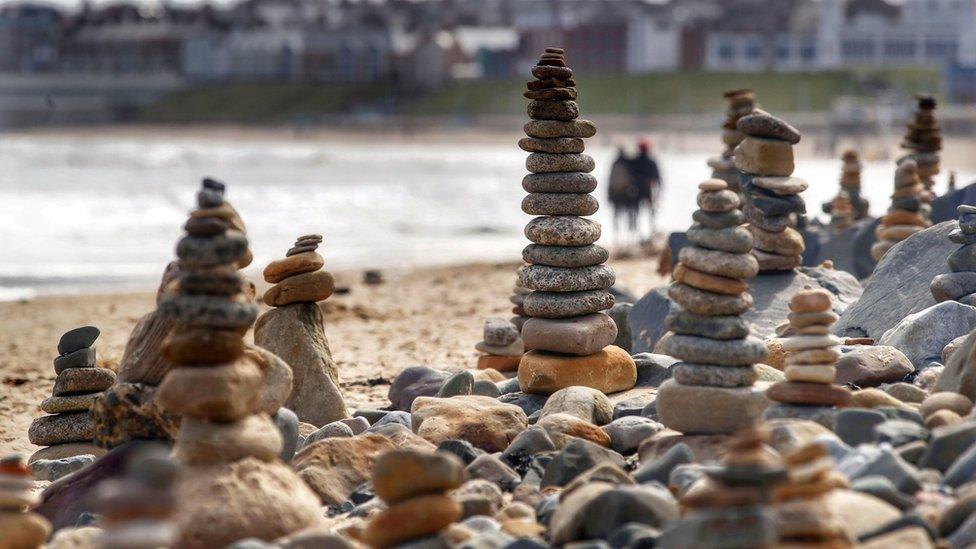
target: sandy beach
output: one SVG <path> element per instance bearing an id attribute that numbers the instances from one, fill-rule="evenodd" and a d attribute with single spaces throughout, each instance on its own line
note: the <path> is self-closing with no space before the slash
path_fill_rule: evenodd
<path id="1" fill-rule="evenodd" d="M 384 272 L 385 282 L 379 285 L 362 284 L 361 270 L 336 272 L 338 285 L 350 288 L 348 293 L 338 294 L 321 303 L 326 317 L 326 332 L 340 372 L 342 387 L 349 409 L 385 405 L 389 381 L 404 367 L 420 364 L 451 369 L 475 366 L 474 344 L 480 340 L 483 320 L 490 316 L 511 317 L 508 299 L 517 263 L 481 264 Z M 0 454 L 18 452 L 28 455 L 38 449 L 27 440 L 27 430 L 33 418 L 43 414 L 38 405 L 51 393 L 55 378 L 52 362 L 61 332 L 87 323 L 100 327 L 102 334 L 96 344 L 101 366 L 115 367 L 131 330 L 141 316 L 154 308 L 154 296 L 150 293 L 108 295 L 47 296 L 29 300 L 0 303 L 0 418 Z M 617 274 L 618 286 L 638 296 L 662 282 L 656 273 L 657 258 L 610 260 Z"/>

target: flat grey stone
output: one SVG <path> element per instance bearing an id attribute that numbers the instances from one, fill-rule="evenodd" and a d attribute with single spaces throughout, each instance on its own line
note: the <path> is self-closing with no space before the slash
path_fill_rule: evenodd
<path id="1" fill-rule="evenodd" d="M 549 173 L 526 174 L 522 181 L 523 190 L 530 193 L 589 193 L 597 188 L 597 180 L 592 174 L 581 172 L 553 172 Z"/>
<path id="2" fill-rule="evenodd" d="M 584 267 L 603 264 L 609 257 L 609 252 L 604 248 L 594 244 L 583 246 L 549 246 L 537 244 L 530 244 L 523 249 L 522 256 L 524 261 L 536 265 L 542 265 L 571 268 L 578 267 Z"/>
<path id="3" fill-rule="evenodd" d="M 730 340 L 717 340 L 694 336 L 675 334 L 666 340 L 662 350 L 669 355 L 690 362 L 701 364 L 710 364 L 724 366 L 740 366 L 756 364 L 763 361 L 766 357 L 767 352 L 764 343 L 760 340 L 751 336 L 744 339 Z"/>
<path id="4" fill-rule="evenodd" d="M 596 126 L 592 121 L 577 119 L 569 122 L 542 120 L 533 120 L 525 124 L 523 128 L 525 133 L 530 137 L 543 138 L 586 138 L 591 137 L 596 134 Z"/>
<path id="5" fill-rule="evenodd" d="M 668 315 L 665 319 L 665 324 L 668 330 L 679 334 L 694 335 L 716 339 L 741 339 L 749 335 L 750 331 L 747 323 L 740 315 L 707 316 L 695 314 L 684 310 L 676 310 Z"/>
<path id="6" fill-rule="evenodd" d="M 571 193 L 552 192 L 548 193 L 532 193 L 524 197 L 521 206 L 523 212 L 532 215 L 564 215 L 587 216 L 592 215 L 598 211 L 599 203 L 593 195 L 580 193 Z"/>
<path id="7" fill-rule="evenodd" d="M 185 236 L 179 240 L 176 251 L 177 255 L 186 267 L 192 269 L 200 269 L 232 264 L 244 257 L 248 249 L 248 241 L 242 232 L 230 230 L 223 234 L 212 237 L 203 237 Z"/>
<path id="8" fill-rule="evenodd" d="M 87 466 L 95 461 L 95 455 L 86 454 L 57 459 L 45 460 L 43 459 L 34 461 L 30 466 L 35 480 L 42 481 L 55 481 Z"/>
<path id="9" fill-rule="evenodd" d="M 530 152 L 554 153 L 558 154 L 565 153 L 582 153 L 585 148 L 584 142 L 579 138 L 558 138 L 544 139 L 527 137 L 519 140 L 518 144 L 521 149 Z"/>
<path id="10" fill-rule="evenodd" d="M 578 104 L 574 101 L 568 100 L 566 101 L 531 101 L 527 106 L 527 115 L 534 120 L 549 120 L 570 121 L 579 117 L 579 109 Z"/>
<path id="11" fill-rule="evenodd" d="M 612 286 L 616 280 L 613 270 L 609 267 L 602 265 L 588 267 L 570 268 L 554 267 L 538 265 L 529 265 L 519 269 L 518 274 L 520 286 L 534 290 L 549 292 L 574 292 L 592 290 L 603 290 Z"/>
<path id="12" fill-rule="evenodd" d="M 780 140 L 795 144 L 799 143 L 801 138 L 799 131 L 789 124 L 781 119 L 765 112 L 758 112 L 754 111 L 753 113 L 739 118 L 736 123 L 736 129 L 747 136 L 767 138 Z"/>
<path id="13" fill-rule="evenodd" d="M 681 362 L 674 367 L 673 378 L 679 383 L 685 385 L 703 385 L 719 387 L 738 387 L 749 386 L 755 383 L 759 376 L 755 366 L 722 366 Z"/>
<path id="14" fill-rule="evenodd" d="M 584 172 L 588 173 L 593 171 L 595 167 L 595 162 L 592 157 L 586 154 L 563 154 L 531 153 L 526 159 L 524 168 L 533 173 L 572 172 Z"/>
<path id="15" fill-rule="evenodd" d="M 472 394 L 474 383 L 474 375 L 469 371 L 463 370 L 448 378 L 437 392 L 436 396 L 440 398 L 449 398 L 455 396 Z"/>
<path id="16" fill-rule="evenodd" d="M 876 342 L 880 345 L 889 345 L 903 352 L 918 370 L 932 363 L 941 361 L 941 350 L 951 341 L 972 331 L 976 326 L 976 307 L 966 305 L 953 301 L 946 301 L 907 316 L 883 334 Z"/>
<path id="17" fill-rule="evenodd" d="M 753 306 L 753 297 L 747 292 L 736 295 L 719 294 L 699 289 L 684 283 L 672 282 L 668 290 L 668 296 L 686 310 L 696 315 L 715 316 L 739 315 Z"/>
<path id="18" fill-rule="evenodd" d="M 686 233 L 688 240 L 694 244 L 705 248 L 733 253 L 747 253 L 753 248 L 753 237 L 745 227 L 739 226 L 720 229 L 710 229 L 696 224 L 691 226 Z"/>
<path id="19" fill-rule="evenodd" d="M 708 229 L 721 229 L 738 226 L 745 222 L 745 217 L 741 210 L 735 209 L 734 210 L 725 212 L 707 212 L 703 210 L 696 210 L 692 215 L 693 221 Z"/>
<path id="20" fill-rule="evenodd" d="M 529 316 L 547 318 L 565 318 L 598 312 L 606 310 L 613 306 L 614 298 L 609 292 L 602 290 L 593 290 L 591 291 L 569 292 L 546 292 L 534 291 L 526 296 L 523 307 Z"/>
<path id="21" fill-rule="evenodd" d="M 546 216 L 544 217 L 536 217 L 527 224 L 524 231 L 526 237 L 531 241 L 537 244 L 556 246 L 585 246 L 595 243 L 600 237 L 601 233 L 600 224 L 595 221 L 574 216 Z"/>
<path id="22" fill-rule="evenodd" d="M 64 355 L 90 347 L 91 347 L 100 335 L 100 330 L 94 326 L 83 326 L 68 331 L 63 334 L 60 339 L 57 348 L 59 355 Z"/>
<path id="23" fill-rule="evenodd" d="M 484 324 L 483 333 L 483 340 L 486 344 L 496 346 L 506 346 L 516 341 L 519 337 L 519 331 L 511 322 L 503 318 L 487 318 Z"/>

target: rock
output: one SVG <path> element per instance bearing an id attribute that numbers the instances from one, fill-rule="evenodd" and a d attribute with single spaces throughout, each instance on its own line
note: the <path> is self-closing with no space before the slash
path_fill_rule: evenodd
<path id="1" fill-rule="evenodd" d="M 101 333 L 96 326 L 84 326 L 70 330 L 62 335 L 59 341 L 57 348 L 59 355 L 66 355 L 92 346 Z"/>
<path id="2" fill-rule="evenodd" d="M 109 387 L 115 382 L 116 374 L 112 371 L 105 368 L 72 368 L 64 371 L 57 376 L 53 390 L 54 396 L 62 396 L 103 391 Z"/>
<path id="3" fill-rule="evenodd" d="M 877 386 L 883 383 L 899 381 L 914 371 L 911 361 L 900 351 L 893 346 L 856 346 L 845 352 L 836 363 L 837 371 L 834 382 L 841 385 L 852 384 L 861 387 L 868 387 Z"/>
<path id="4" fill-rule="evenodd" d="M 577 119 L 569 122 L 544 120 L 534 120 L 529 122 L 524 125 L 524 131 L 529 137 L 540 138 L 564 138 L 568 137 L 577 138 L 584 138 L 591 137 L 596 134 L 596 127 L 594 123 L 586 120 Z"/>
<path id="5" fill-rule="evenodd" d="M 474 386 L 474 377 L 470 371 L 460 371 L 447 379 L 438 391 L 435 396 L 439 398 L 447 398 L 460 395 L 468 395 L 472 394 Z"/>
<path id="6" fill-rule="evenodd" d="M 446 495 L 433 494 L 420 496 L 394 505 L 372 517 L 362 533 L 363 539 L 369 546 L 380 548 L 399 546 L 405 542 L 435 534 L 461 518 L 462 514 L 461 505 Z"/>
<path id="7" fill-rule="evenodd" d="M 609 464 L 615 465 L 622 469 L 624 465 L 623 458 L 615 452 L 583 439 L 573 438 L 560 451 L 547 466 L 541 484 L 543 488 L 550 486 L 565 486 L 579 475 L 596 465 Z"/>
<path id="8" fill-rule="evenodd" d="M 173 452 L 176 457 L 188 465 L 206 465 L 237 460 L 250 456 L 266 461 L 270 461 L 279 456 L 284 446 L 280 433 L 269 417 L 263 414 L 255 414 L 234 422 L 222 423 L 213 422 L 188 416 L 182 419 L 180 430 Z"/>
<path id="9" fill-rule="evenodd" d="M 935 386 L 935 390 L 957 392 L 967 397 L 971 400 L 976 399 L 976 334 L 971 333 L 953 354 L 942 372 L 938 377 Z"/>
<path id="10" fill-rule="evenodd" d="M 794 162 L 792 146 L 789 142 L 773 139 L 769 139 L 758 137 L 747 137 L 735 148 L 733 160 L 735 167 L 740 170 L 752 174 L 760 174 L 768 176 L 790 176 L 794 169 Z"/>
<path id="11" fill-rule="evenodd" d="M 519 392 L 514 392 L 503 395 L 497 399 L 501 402 L 517 406 L 523 410 L 527 416 L 534 414 L 542 409 L 548 397 L 544 395 L 530 394 Z"/>
<path id="12" fill-rule="evenodd" d="M 331 296 L 335 289 L 335 280 L 330 272 L 322 270 L 317 270 L 291 276 L 276 284 L 266 291 L 263 297 L 264 303 L 271 307 L 276 307 L 300 303 L 308 305 L 326 299 Z"/>
<path id="13" fill-rule="evenodd" d="M 664 485 L 668 485 L 669 479 L 673 470 L 680 465 L 695 462 L 695 456 L 688 444 L 678 443 L 670 447 L 661 455 L 655 458 L 654 460 L 644 464 L 634 473 L 634 477 L 637 482 L 644 484 L 654 482 L 658 482 Z"/>
<path id="14" fill-rule="evenodd" d="M 258 403 L 264 381 L 263 371 L 252 361 L 244 357 L 233 363 L 216 366 L 198 367 L 183 367 L 173 370 L 164 380 L 157 392 L 157 404 L 167 411 L 180 416 L 206 417 L 216 421 L 236 421 L 250 414 Z"/>
<path id="15" fill-rule="evenodd" d="M 316 252 L 306 252 L 288 256 L 283 259 L 270 262 L 264 269 L 263 274 L 265 281 L 272 284 L 280 282 L 288 277 L 318 270 L 322 268 L 324 264 L 324 258 Z"/>
<path id="16" fill-rule="evenodd" d="M 617 302 L 608 312 L 616 327 L 617 335 L 611 344 L 628 351 L 632 348 L 632 339 L 629 330 L 629 316 L 630 312 L 633 307 L 633 303 L 621 303 Z"/>
<path id="17" fill-rule="evenodd" d="M 912 410 L 899 400 L 878 389 L 872 388 L 867 388 L 851 392 L 851 406 L 865 408 L 878 408 L 887 407 L 904 410 Z"/>
<path id="18" fill-rule="evenodd" d="M 179 547 L 202 548 L 225 546 L 237 540 L 250 537 L 270 541 L 290 533 L 321 524 L 317 498 L 286 465 L 275 462 L 265 462 L 249 457 L 237 461 L 200 468 L 188 468 L 180 477 L 177 499 L 182 502 L 175 518 L 180 534 Z M 222 496 L 220 505 L 213 505 L 214 493 Z"/>
<path id="19" fill-rule="evenodd" d="M 545 292 L 535 291 L 525 296 L 523 303 L 523 309 L 528 316 L 546 318 L 563 318 L 586 315 L 603 311 L 612 307 L 614 303 L 614 297 L 610 292 L 603 290 L 591 290 L 575 292 Z"/>
<path id="20" fill-rule="evenodd" d="M 904 382 L 900 382 L 887 385 L 883 387 L 884 391 L 903 402 L 910 403 L 921 403 L 927 395 L 924 389 L 912 384 Z"/>
<path id="21" fill-rule="evenodd" d="M 519 331 L 512 323 L 505 319 L 501 318 L 490 318 L 485 321 L 483 332 L 483 340 L 486 344 L 496 346 L 506 346 L 516 341 L 519 337 Z"/>
<path id="22" fill-rule="evenodd" d="M 51 532 L 51 524 L 42 517 L 33 513 L 5 512 L 0 514 L 0 532 L 5 533 L 1 540 L 3 549 L 13 549 L 42 547 Z"/>
<path id="23" fill-rule="evenodd" d="M 394 409 L 399 410 L 409 411 L 415 399 L 421 396 L 435 396 L 445 381 L 450 377 L 451 373 L 424 366 L 411 366 L 400 372 L 392 382 L 389 390 L 388 397 Z"/>
<path id="24" fill-rule="evenodd" d="M 521 333 L 522 339 L 526 349 L 531 350 L 535 349 L 584 356 L 596 353 L 614 342 L 618 332 L 616 323 L 608 315 L 601 313 L 593 313 L 587 315 L 561 319 L 531 318 L 524 323 Z"/>
<path id="25" fill-rule="evenodd" d="M 600 238 L 601 232 L 600 225 L 595 221 L 575 216 L 544 216 L 535 218 L 526 225 L 524 232 L 527 239 L 537 244 L 552 246 L 586 246 L 594 243 Z"/>
<path id="26" fill-rule="evenodd" d="M 735 340 L 721 340 L 676 334 L 666 340 L 662 347 L 663 352 L 670 356 L 680 357 L 688 362 L 721 366 L 742 366 L 755 364 L 765 359 L 766 355 L 766 349 L 762 341 L 756 338 L 750 338 Z"/>
<path id="27" fill-rule="evenodd" d="M 549 246 L 537 244 L 530 244 L 523 249 L 522 256 L 524 261 L 536 265 L 546 265 L 556 267 L 572 268 L 598 265 L 604 263 L 609 257 L 609 251 L 599 245 L 577 246 Z"/>
<path id="28" fill-rule="evenodd" d="M 947 363 L 952 354 L 962 346 L 968 336 L 968 334 L 956 338 L 953 340 L 943 348 L 941 355 L 941 361 L 943 364 Z"/>
<path id="29" fill-rule="evenodd" d="M 325 505 L 337 505 L 345 501 L 356 488 L 363 483 L 370 480 L 375 459 L 382 453 L 394 449 L 394 445 L 387 437 L 377 434 L 365 434 L 350 438 L 329 438 L 304 447 L 296 455 L 292 461 L 292 465 L 303 481 L 311 487 Z"/>
<path id="30" fill-rule="evenodd" d="M 122 382 L 133 383 L 144 383 L 155 386 L 161 382 L 169 371 L 175 367 L 161 352 L 161 346 L 174 328 L 180 323 L 172 318 L 154 311 L 142 317 L 133 329 L 126 344 L 119 366 L 118 380 Z"/>
<path id="31" fill-rule="evenodd" d="M 583 386 L 592 388 L 607 394 L 626 390 L 635 386 L 637 374 L 636 365 L 627 352 L 617 347 L 608 346 L 599 352 L 592 355 L 580 357 L 544 353 L 537 351 L 529 351 L 522 358 L 518 374 L 519 383 L 523 392 L 549 394 L 569 386 Z"/>
<path id="32" fill-rule="evenodd" d="M 840 439 L 850 446 L 873 442 L 877 439 L 874 428 L 887 420 L 886 415 L 873 410 L 853 408 L 840 410 L 836 413 L 834 431 Z"/>
<path id="33" fill-rule="evenodd" d="M 670 379 L 660 387 L 657 400 L 657 409 L 663 425 L 686 434 L 712 434 L 733 432 L 749 425 L 758 420 L 770 402 L 764 394 L 768 385 L 764 384 L 733 389 L 713 387 L 681 385 Z M 692 407 L 681 405 L 688 402 L 710 402 L 708 407 Z"/>
<path id="34" fill-rule="evenodd" d="M 31 455 L 27 462 L 28 465 L 32 465 L 35 461 L 42 460 L 59 460 L 76 456 L 81 456 L 90 455 L 97 458 L 106 454 L 107 450 L 97 446 L 92 443 L 86 442 L 84 443 L 67 443 L 59 444 L 42 448 Z"/>
<path id="35" fill-rule="evenodd" d="M 545 430 L 556 449 L 561 449 L 570 441 L 576 438 L 588 441 L 604 447 L 609 447 L 611 443 L 609 435 L 594 424 L 568 414 L 557 413 L 541 418 L 535 425 Z"/>
<path id="36" fill-rule="evenodd" d="M 40 405 L 41 410 L 50 414 L 55 414 L 69 412 L 88 411 L 98 397 L 100 393 L 89 393 L 84 394 L 65 396 L 54 396 L 46 398 Z"/>
<path id="37" fill-rule="evenodd" d="M 480 479 L 488 481 L 497 486 L 502 490 L 509 491 L 517 485 L 522 479 L 517 472 L 502 461 L 501 459 L 490 454 L 482 454 L 473 460 L 465 469 L 471 479 Z"/>
<path id="38" fill-rule="evenodd" d="M 530 193 L 524 197 L 521 205 L 523 212 L 532 215 L 571 215 L 588 216 L 598 212 L 599 204 L 595 197 L 587 194 L 569 193 Z"/>
<path id="39" fill-rule="evenodd" d="M 881 447 L 875 449 L 867 460 L 859 466 L 854 468 L 848 476 L 853 481 L 866 476 L 879 475 L 892 481 L 899 491 L 908 495 L 913 495 L 922 488 L 919 473 L 915 467 L 908 463 L 887 447 Z"/>
<path id="40" fill-rule="evenodd" d="M 529 457 L 540 453 L 553 451 L 558 449 L 544 426 L 537 425 L 533 425 L 517 435 L 501 455 L 501 458 L 512 464 L 517 464 Z"/>
<path id="41" fill-rule="evenodd" d="M 413 450 L 396 449 L 382 454 L 375 461 L 372 480 L 375 493 L 387 503 L 393 504 L 406 500 L 420 494 L 449 491 L 460 486 L 465 480 L 465 470 L 460 460 L 451 454 L 441 453 L 430 454 Z"/>
<path id="42" fill-rule="evenodd" d="M 291 394 L 293 385 L 293 374 L 290 366 L 275 354 L 261 347 L 246 344 L 244 354 L 262 368 L 264 375 L 264 386 L 259 401 L 259 410 L 273 416 L 285 403 Z"/>
<path id="43" fill-rule="evenodd" d="M 550 533 L 552 544 L 560 546 L 580 546 L 569 542 L 577 540 L 595 540 L 608 538 L 615 530 L 626 524 L 641 524 L 662 528 L 678 518 L 677 505 L 673 497 L 665 491 L 654 488 L 631 486 L 615 487 L 606 483 L 595 483 L 575 490 L 566 495 L 550 522 Z"/>
<path id="44" fill-rule="evenodd" d="M 878 345 L 890 345 L 902 351 L 919 370 L 932 362 L 941 360 L 941 351 L 952 340 L 973 330 L 976 326 L 976 307 L 965 305 L 952 301 L 946 301 L 909 315 L 883 334 L 878 341 Z"/>
<path id="45" fill-rule="evenodd" d="M 927 417 L 939 410 L 950 410 L 962 416 L 969 414 L 973 407 L 973 401 L 964 395 L 951 391 L 935 392 L 930 395 L 923 401 L 919 410 L 923 417 Z"/>
<path id="46" fill-rule="evenodd" d="M 55 481 L 87 466 L 95 461 L 95 455 L 74 455 L 76 456 L 67 457 L 60 459 L 39 459 L 30 464 L 31 470 L 35 480 L 46 481 Z"/>
<path id="47" fill-rule="evenodd" d="M 282 407 L 271 417 L 280 434 L 283 442 L 282 449 L 279 457 L 286 463 L 290 462 L 298 448 L 299 438 L 299 421 L 296 415 L 289 409 Z"/>
<path id="48" fill-rule="evenodd" d="M 254 329 L 255 343 L 281 358 L 291 367 L 293 376 L 293 388 L 291 394 L 284 405 L 294 411 L 301 421 L 320 426 L 349 416 L 339 388 L 337 370 L 324 330 L 324 319 L 320 308 L 314 303 L 297 303 L 272 309 L 259 318 Z"/>
<path id="49" fill-rule="evenodd" d="M 840 522 L 842 527 L 856 536 L 874 530 L 899 518 L 901 514 L 898 509 L 878 498 L 864 493 L 845 490 L 833 490 L 823 497 L 825 506 L 833 511 L 833 515 Z"/>
<path id="50" fill-rule="evenodd" d="M 563 413 L 571 415 L 598 426 L 608 424 L 612 418 L 613 406 L 608 398 L 600 391 L 587 387 L 574 386 L 562 389 L 552 394 L 547 401 L 541 412 L 540 419 L 552 414 Z"/>
<path id="51" fill-rule="evenodd" d="M 784 141 L 794 145 L 800 142 L 801 135 L 796 129 L 786 122 L 779 118 L 765 112 L 756 112 L 739 118 L 736 122 L 736 129 L 747 136 L 767 138 Z"/>
<path id="52" fill-rule="evenodd" d="M 65 355 L 62 355 L 54 359 L 53 363 L 56 373 L 59 374 L 67 369 L 74 368 L 88 368 L 96 366 L 96 352 L 94 348 L 84 348 Z"/>
<path id="53" fill-rule="evenodd" d="M 960 456 L 976 442 L 976 424 L 966 422 L 933 429 L 930 442 L 924 454 L 918 464 L 920 468 L 930 468 L 945 472 L 955 463 Z"/>
<path id="54" fill-rule="evenodd" d="M 627 416 L 615 420 L 602 427 L 610 438 L 610 448 L 622 454 L 628 454 L 636 451 L 643 441 L 663 429 L 663 425 L 648 418 L 637 416 Z"/>
<path id="55" fill-rule="evenodd" d="M 95 425 L 93 416 L 88 412 L 76 412 L 38 417 L 32 422 L 28 431 L 28 437 L 31 443 L 40 446 L 49 446 L 63 443 L 91 441 L 95 435 Z"/>
<path id="56" fill-rule="evenodd" d="M 477 447 L 489 452 L 502 451 L 528 423 L 525 413 L 517 406 L 501 403 L 489 397 L 471 395 L 441 399 L 426 397 L 417 398 L 412 405 L 411 412 L 413 431 L 425 439 L 435 444 L 451 439 L 465 440 Z"/>
<path id="57" fill-rule="evenodd" d="M 880 476 L 867 476 L 854 481 L 851 485 L 852 490 L 874 496 L 896 507 L 901 511 L 905 511 L 914 506 L 913 500 L 907 497 L 899 491 L 891 481 L 884 477 Z"/>
<path id="58" fill-rule="evenodd" d="M 638 375 L 636 385 L 638 387 L 658 387 L 665 381 L 671 378 L 673 367 L 681 361 L 667 355 L 647 353 L 633 354 L 633 358 L 637 367 Z"/>

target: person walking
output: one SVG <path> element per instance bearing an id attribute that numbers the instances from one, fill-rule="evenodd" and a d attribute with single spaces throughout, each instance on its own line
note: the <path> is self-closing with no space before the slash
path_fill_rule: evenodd
<path id="1" fill-rule="evenodd" d="M 645 138 L 638 142 L 638 154 L 631 161 L 631 175 L 636 187 L 637 209 L 648 208 L 649 224 L 649 233 L 646 238 L 652 237 L 656 229 L 656 208 L 661 186 L 661 178 L 657 162 L 651 155 L 651 142 Z"/>
<path id="2" fill-rule="evenodd" d="M 631 236 L 638 230 L 638 219 L 639 205 L 638 192 L 631 165 L 632 159 L 628 158 L 623 148 L 619 146 L 617 157 L 612 165 L 609 178 L 608 191 L 608 199 L 613 210 L 613 224 L 615 239 L 619 242 L 625 231 Z M 621 217 L 625 218 L 625 229 L 621 229 Z"/>

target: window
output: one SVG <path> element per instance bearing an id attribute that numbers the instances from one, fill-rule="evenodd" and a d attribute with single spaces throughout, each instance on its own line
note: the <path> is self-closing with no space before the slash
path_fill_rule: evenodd
<path id="1" fill-rule="evenodd" d="M 762 55 L 762 48 L 760 44 L 755 41 L 750 41 L 746 46 L 745 55 L 747 59 L 754 60 L 759 59 Z"/>
<path id="2" fill-rule="evenodd" d="M 884 52 L 885 56 L 895 58 L 910 58 L 914 57 L 916 50 L 915 42 L 911 41 L 889 41 L 884 44 Z"/>
<path id="3" fill-rule="evenodd" d="M 789 46 L 785 45 L 776 45 L 776 56 L 778 60 L 788 60 L 790 57 L 790 50 Z"/>
<path id="4" fill-rule="evenodd" d="M 814 45 L 810 44 L 805 44 L 800 49 L 800 56 L 803 61 L 813 61 L 816 56 L 816 49 Z"/>
<path id="5" fill-rule="evenodd" d="M 734 59 L 735 55 L 735 50 L 732 44 L 726 41 L 724 41 L 719 44 L 718 50 L 718 54 L 720 58 L 724 61 L 730 61 Z"/>
<path id="6" fill-rule="evenodd" d="M 874 56 L 875 50 L 875 46 L 873 42 L 864 40 L 847 40 L 842 43 L 841 51 L 844 58 L 858 60 L 870 59 Z"/>

